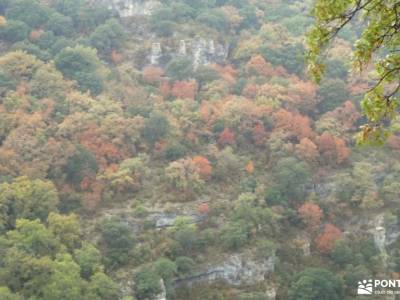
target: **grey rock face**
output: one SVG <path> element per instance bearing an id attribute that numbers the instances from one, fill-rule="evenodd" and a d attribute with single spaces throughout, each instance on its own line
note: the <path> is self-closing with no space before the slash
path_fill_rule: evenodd
<path id="1" fill-rule="evenodd" d="M 118 11 L 119 15 L 123 18 L 137 16 L 147 16 L 151 15 L 156 8 L 160 5 L 160 1 L 146 0 L 99 0 L 103 3 L 107 5 L 111 9 Z"/>
<path id="2" fill-rule="evenodd" d="M 383 264 L 386 269 L 390 263 L 390 248 L 389 246 L 396 242 L 400 235 L 400 227 L 396 220 L 392 220 L 389 224 L 385 224 L 385 213 L 379 213 L 374 216 L 363 218 L 355 217 L 351 220 L 344 226 L 345 230 L 345 235 L 361 233 L 369 233 L 373 238 L 375 245 L 379 249 Z"/>
<path id="3" fill-rule="evenodd" d="M 119 289 L 121 294 L 123 297 L 127 297 L 133 294 L 134 292 L 134 284 L 133 280 L 124 280 L 121 284 Z"/>
<path id="4" fill-rule="evenodd" d="M 159 64 L 159 61 L 162 55 L 162 51 L 161 44 L 159 43 L 153 43 L 152 46 L 150 59 L 150 63 L 153 65 L 155 65 Z"/>
<path id="5" fill-rule="evenodd" d="M 200 66 L 207 65 L 211 63 L 223 63 L 227 59 L 228 53 L 227 47 L 219 43 L 217 43 L 213 40 L 207 40 L 203 38 L 187 40 L 180 40 L 178 45 L 174 47 L 166 47 L 162 50 L 162 46 L 160 42 L 154 42 L 149 57 L 150 63 L 154 65 L 163 65 L 163 62 L 167 62 L 171 59 L 177 57 L 185 57 L 190 59 L 193 63 L 193 68 L 196 69 Z"/>
<path id="6" fill-rule="evenodd" d="M 187 49 L 186 42 L 185 40 L 181 40 L 179 44 L 179 49 L 178 54 L 181 56 L 186 56 L 187 54 Z"/>
<path id="7" fill-rule="evenodd" d="M 160 40 L 154 40 L 151 38 L 153 41 L 150 53 L 148 55 L 149 64 L 164 66 L 171 59 L 175 57 L 186 57 L 193 61 L 193 66 L 195 70 L 200 66 L 212 63 L 223 63 L 226 59 L 228 55 L 228 47 L 208 38 L 197 38 L 185 40 L 180 40 L 178 45 L 174 47 L 169 47 L 161 44 Z M 161 1 L 153 0 L 89 0 L 91 1 L 101 3 L 118 12 L 121 18 L 126 18 L 138 16 L 151 16 L 156 9 L 161 5 Z"/>
<path id="8" fill-rule="evenodd" d="M 400 236 L 400 227 L 397 223 L 395 224 L 390 224 L 386 229 L 386 240 L 385 242 L 387 246 L 388 246 L 394 243 Z"/>
<path id="9" fill-rule="evenodd" d="M 311 241 L 310 236 L 306 233 L 301 235 L 293 241 L 296 246 L 301 250 L 304 256 L 310 256 L 311 254 Z"/>
<path id="10" fill-rule="evenodd" d="M 328 182 L 324 182 L 309 184 L 307 184 L 305 188 L 307 193 L 314 193 L 320 198 L 326 198 L 330 195 L 335 192 L 336 188 L 335 183 L 327 181 Z"/>
<path id="11" fill-rule="evenodd" d="M 373 235 L 375 243 L 378 248 L 381 252 L 385 252 L 386 240 L 386 229 L 384 225 L 384 215 L 380 213 L 372 223 L 373 227 L 371 230 L 372 235 Z"/>
<path id="12" fill-rule="evenodd" d="M 166 295 L 166 289 L 163 279 L 160 280 L 161 293 L 155 296 L 154 299 L 155 300 L 167 300 Z"/>
<path id="13" fill-rule="evenodd" d="M 191 213 L 193 214 L 186 214 L 182 215 L 170 213 L 153 213 L 148 216 L 148 220 L 152 221 L 155 225 L 156 228 L 164 228 L 173 226 L 175 221 L 178 217 L 188 217 L 191 223 L 196 224 L 194 223 L 199 223 L 204 220 L 204 216 L 199 214 Z"/>
<path id="14" fill-rule="evenodd" d="M 194 59 L 193 64 L 194 69 L 197 69 L 200 65 L 204 65 L 208 63 L 207 59 L 207 55 L 206 41 L 203 39 L 199 39 L 201 40 L 194 42 L 192 50 Z"/>
<path id="15" fill-rule="evenodd" d="M 177 286 L 184 286 L 182 285 L 190 286 L 201 283 L 211 283 L 215 281 L 222 280 L 229 284 L 236 286 L 244 284 L 253 284 L 264 281 L 267 275 L 275 271 L 275 257 L 269 257 L 268 259 L 260 260 L 254 260 L 248 257 L 246 253 L 241 254 L 236 254 L 229 257 L 221 263 L 213 266 L 208 267 L 205 271 L 194 276 L 193 276 L 175 281 Z"/>
<path id="16" fill-rule="evenodd" d="M 220 44 L 215 45 L 215 40 L 210 40 L 201 39 L 193 41 L 192 46 L 193 66 L 195 70 L 200 66 L 209 64 L 210 63 L 220 63 L 226 60 L 228 52 L 224 46 Z"/>
<path id="17" fill-rule="evenodd" d="M 274 300 L 276 299 L 277 292 L 274 286 L 269 286 L 266 291 L 266 293 L 267 299 Z"/>

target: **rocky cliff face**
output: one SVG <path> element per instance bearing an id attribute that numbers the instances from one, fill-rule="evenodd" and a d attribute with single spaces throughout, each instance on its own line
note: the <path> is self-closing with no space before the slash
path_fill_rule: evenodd
<path id="1" fill-rule="evenodd" d="M 97 0 L 106 5 L 110 8 L 118 12 L 120 16 L 124 18 L 128 17 L 141 16 L 146 16 L 151 15 L 154 10 L 160 5 L 160 1 L 146 0 Z"/>
<path id="2" fill-rule="evenodd" d="M 223 261 L 219 263 L 212 264 L 201 272 L 200 273 L 190 277 L 177 280 L 175 285 L 179 286 L 186 285 L 190 286 L 201 283 L 211 283 L 219 280 L 235 286 L 246 284 L 255 284 L 264 281 L 268 275 L 274 272 L 275 266 L 275 257 L 272 256 L 267 259 L 261 260 L 252 259 L 249 255 L 249 253 L 243 253 L 241 254 L 235 254 L 228 257 Z"/>
<path id="3" fill-rule="evenodd" d="M 228 45 L 224 45 L 206 37 L 196 38 L 193 39 L 177 40 L 174 46 L 163 44 L 161 40 L 157 40 L 152 36 L 152 46 L 148 56 L 147 64 L 155 65 L 163 67 L 168 63 L 171 58 L 180 57 L 188 57 L 193 63 L 194 70 L 200 66 L 209 64 L 210 63 L 224 63 L 228 55 Z M 149 0 L 92 0 L 105 5 L 118 13 L 121 18 L 125 18 L 145 16 L 151 16 L 154 11 L 161 5 L 161 1 Z"/>
<path id="4" fill-rule="evenodd" d="M 204 268 L 204 271 L 192 276 L 186 278 L 182 278 L 175 281 L 175 285 L 178 287 L 185 286 L 192 286 L 205 283 L 212 283 L 218 281 L 222 281 L 234 286 L 247 285 L 253 285 L 262 282 L 267 285 L 265 296 L 268 300 L 276 300 L 276 288 L 274 284 L 268 280 L 268 276 L 274 272 L 276 259 L 273 255 L 266 259 L 255 259 L 251 257 L 251 253 L 244 253 L 231 255 L 221 262 L 210 264 L 209 267 Z"/>
<path id="5" fill-rule="evenodd" d="M 386 220 L 384 213 L 377 213 L 376 215 L 368 216 L 363 217 L 365 218 L 360 218 L 356 216 L 352 218 L 343 226 L 345 230 L 344 232 L 345 236 L 351 236 L 355 234 L 369 234 L 373 239 L 376 246 L 379 251 L 381 256 L 384 269 L 387 269 L 390 265 L 390 253 L 392 245 L 397 241 L 400 236 L 400 225 L 396 219 L 392 219 Z"/>
<path id="6" fill-rule="evenodd" d="M 175 47 L 167 46 L 162 45 L 159 41 L 152 44 L 151 52 L 148 59 L 150 64 L 155 65 L 165 66 L 171 58 L 182 57 L 190 59 L 193 63 L 194 70 L 200 66 L 212 63 L 223 63 L 227 59 L 228 53 L 228 46 L 218 43 L 214 39 L 196 38 L 195 39 L 181 40 L 179 42 Z"/>
<path id="7" fill-rule="evenodd" d="M 155 300 L 167 300 L 166 291 L 166 289 L 163 279 L 160 280 L 161 293 L 155 296 L 154 299 Z"/>
<path id="8" fill-rule="evenodd" d="M 176 287 L 189 286 L 193 286 L 205 283 L 213 283 L 218 281 L 222 281 L 234 286 L 248 285 L 252 285 L 263 282 L 268 287 L 265 291 L 266 299 L 274 300 L 276 296 L 276 287 L 270 278 L 274 271 L 277 258 L 274 256 L 263 258 L 255 258 L 251 251 L 246 251 L 241 253 L 226 256 L 217 260 L 211 260 L 202 266 L 197 274 L 184 278 L 180 278 L 175 281 Z M 202 222 L 204 216 L 193 211 L 187 211 L 178 213 L 156 212 L 149 212 L 145 219 L 133 217 L 133 211 L 123 211 L 131 217 L 125 217 L 124 222 L 131 227 L 133 232 L 138 235 L 141 232 L 143 224 L 142 223 L 144 219 L 153 224 L 153 226 L 159 230 L 164 230 L 173 225 L 177 217 L 187 217 L 193 224 Z M 134 291 L 134 282 L 130 281 L 125 281 L 123 286 L 119 287 L 123 295 L 131 295 Z M 160 285 L 163 291 L 152 300 L 167 300 L 164 282 L 160 281 Z M 116 211 L 118 212 L 105 214 L 103 218 L 108 219 L 114 217 L 121 217 L 121 211 Z M 127 277 L 133 278 L 133 273 Z"/>

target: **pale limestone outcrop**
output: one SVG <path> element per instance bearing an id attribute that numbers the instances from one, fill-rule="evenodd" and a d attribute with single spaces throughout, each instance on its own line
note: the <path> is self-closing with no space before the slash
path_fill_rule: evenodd
<path id="1" fill-rule="evenodd" d="M 153 42 L 152 45 L 149 57 L 149 63 L 155 65 L 160 65 L 162 66 L 171 59 L 177 57 L 185 57 L 189 59 L 193 62 L 193 68 L 196 69 L 200 66 L 207 65 L 213 63 L 224 63 L 228 56 L 228 47 L 211 39 L 208 40 L 204 38 L 196 38 L 188 40 L 181 39 L 175 47 L 163 47 L 161 41 Z"/>
<path id="2" fill-rule="evenodd" d="M 101 2 L 119 13 L 120 17 L 124 18 L 138 16 L 148 16 L 152 14 L 157 7 L 159 7 L 161 3 L 159 1 L 149 0 L 95 0 Z"/>
<path id="3" fill-rule="evenodd" d="M 246 252 L 247 253 L 235 254 L 231 255 L 221 262 L 212 264 L 205 268 L 204 271 L 189 277 L 180 279 L 176 281 L 176 286 L 191 286 L 202 283 L 211 283 L 217 281 L 222 281 L 235 286 L 246 284 L 256 284 L 265 281 L 268 275 L 274 272 L 276 260 L 275 255 L 265 259 L 258 259 L 252 258 L 250 254 Z"/>

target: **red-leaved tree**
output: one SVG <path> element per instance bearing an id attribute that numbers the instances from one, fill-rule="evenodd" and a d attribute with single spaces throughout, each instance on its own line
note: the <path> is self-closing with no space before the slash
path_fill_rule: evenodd
<path id="1" fill-rule="evenodd" d="M 313 229 L 317 228 L 320 224 L 323 216 L 323 212 L 321 208 L 316 204 L 311 202 L 305 202 L 304 204 L 299 207 L 298 212 L 299 215 L 302 220 L 307 226 L 308 228 Z"/>
<path id="2" fill-rule="evenodd" d="M 274 114 L 275 122 L 275 129 L 284 131 L 294 137 L 299 141 L 304 138 L 311 138 L 314 134 L 314 133 L 311 127 L 310 120 L 307 116 L 305 116 L 282 109 Z"/>
<path id="3" fill-rule="evenodd" d="M 235 142 L 235 134 L 228 128 L 226 128 L 220 133 L 218 141 L 219 145 L 223 146 L 228 145 L 233 145 Z"/>
<path id="4" fill-rule="evenodd" d="M 297 146 L 296 144 L 296 153 L 299 157 L 301 159 L 311 163 L 311 162 L 315 162 L 319 155 L 318 149 L 316 145 L 308 138 L 303 138 Z"/>
<path id="5" fill-rule="evenodd" d="M 198 170 L 198 172 L 203 179 L 208 179 L 211 177 L 212 173 L 212 167 L 210 162 L 206 157 L 202 156 L 198 155 L 200 156 L 194 156 L 192 160 Z"/>
<path id="6" fill-rule="evenodd" d="M 319 138 L 318 146 L 320 151 L 325 158 L 332 163 L 340 164 L 346 161 L 350 154 L 350 150 L 347 146 L 345 140 L 332 136 L 329 132 L 325 131 Z"/>
<path id="7" fill-rule="evenodd" d="M 256 55 L 251 58 L 246 65 L 246 72 L 252 75 L 270 76 L 274 75 L 274 70 L 271 64 L 267 62 L 266 61 L 261 55 Z"/>
<path id="8" fill-rule="evenodd" d="M 263 123 L 259 122 L 254 126 L 254 127 L 252 130 L 252 137 L 254 144 L 258 146 L 264 146 L 267 139 L 267 131 L 266 131 L 264 126 Z"/>
<path id="9" fill-rule="evenodd" d="M 329 253 L 333 248 L 334 247 L 336 242 L 342 238 L 342 231 L 334 225 L 332 224 L 326 224 L 324 228 L 324 230 L 322 234 L 318 236 L 315 240 L 316 246 L 319 251 L 323 253 Z"/>
<path id="10" fill-rule="evenodd" d="M 164 71 L 161 68 L 153 66 L 147 66 L 143 71 L 143 78 L 146 82 L 154 84 L 154 83 L 158 83 L 161 81 L 161 77 L 164 75 Z"/>
<path id="11" fill-rule="evenodd" d="M 194 80 L 190 80 L 192 81 L 176 81 L 173 86 L 172 89 L 171 93 L 174 97 L 183 99 L 187 99 L 194 100 L 197 92 L 198 86 L 197 82 Z"/>

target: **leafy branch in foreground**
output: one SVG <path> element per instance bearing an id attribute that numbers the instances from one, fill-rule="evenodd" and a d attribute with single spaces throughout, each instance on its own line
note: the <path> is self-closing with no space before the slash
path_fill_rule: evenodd
<path id="1" fill-rule="evenodd" d="M 339 0 L 335 1 L 325 0 L 317 0 L 314 7 L 313 14 L 315 18 L 315 24 L 307 35 L 308 55 L 307 54 L 309 72 L 316 81 L 320 81 L 324 72 L 323 56 L 332 41 L 342 29 L 357 19 L 357 24 L 361 30 L 361 35 L 354 45 L 353 62 L 355 70 L 361 71 L 370 65 L 374 65 L 374 78 L 375 82 L 366 93 L 361 103 L 362 108 L 369 122 L 363 126 L 358 136 L 359 143 L 382 143 L 394 129 L 389 123 L 398 115 L 398 109 L 400 82 L 400 1 L 390 0 Z"/>

